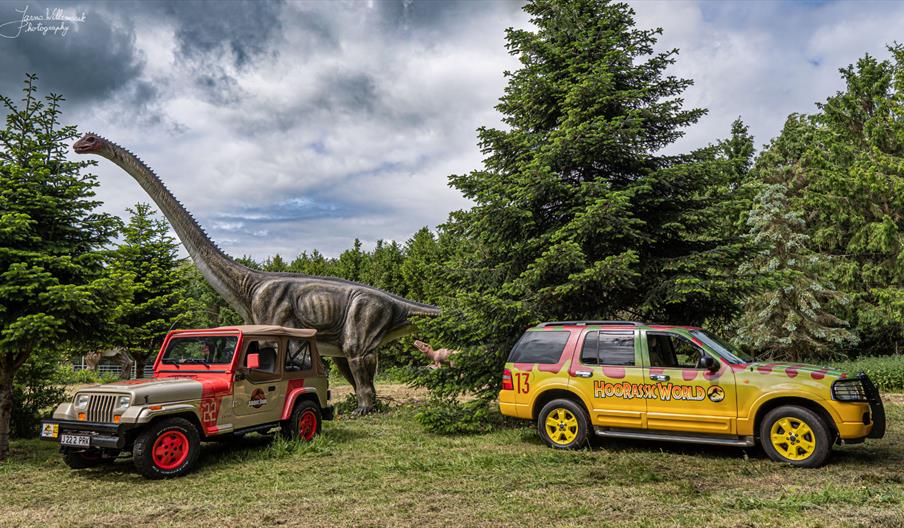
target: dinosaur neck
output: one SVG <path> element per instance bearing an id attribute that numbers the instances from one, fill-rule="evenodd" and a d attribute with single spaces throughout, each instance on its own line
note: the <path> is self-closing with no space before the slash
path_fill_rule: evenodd
<path id="1" fill-rule="evenodd" d="M 169 221 L 197 267 L 207 281 L 246 321 L 251 321 L 248 291 L 255 272 L 237 263 L 226 255 L 210 239 L 194 218 L 174 196 L 152 170 L 131 152 L 111 142 L 111 151 L 102 154 L 123 169 L 134 178 L 154 201 Z"/>

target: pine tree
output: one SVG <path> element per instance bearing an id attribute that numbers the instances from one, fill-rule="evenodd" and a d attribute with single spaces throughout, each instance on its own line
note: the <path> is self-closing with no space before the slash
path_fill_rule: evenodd
<path id="1" fill-rule="evenodd" d="M 166 333 L 179 322 L 186 323 L 190 318 L 191 306 L 187 296 L 187 278 L 184 273 L 183 261 L 178 256 L 178 244 L 169 234 L 169 224 L 155 216 L 149 204 L 139 203 L 128 209 L 130 217 L 122 232 L 123 241 L 113 253 L 111 269 L 132 277 L 132 295 L 130 300 L 122 306 L 118 321 L 122 326 L 122 333 L 116 344 L 128 350 L 135 360 L 137 376 L 142 378 L 147 360 L 155 355 Z"/>
<path id="2" fill-rule="evenodd" d="M 367 256 L 363 250 L 361 241 L 356 238 L 351 249 L 343 251 L 340 255 L 336 267 L 337 276 L 348 280 L 357 281 L 361 281 L 363 276 L 363 271 L 366 265 Z"/>
<path id="3" fill-rule="evenodd" d="M 51 95 L 42 99 L 37 96 L 36 76 L 28 75 L 20 106 L 4 95 L 0 100 L 6 111 L 5 126 L 0 132 L 0 461 L 8 456 L 13 381 L 18 369 L 31 357 L 68 344 L 82 344 L 84 340 L 96 338 L 108 325 L 108 315 L 123 294 L 118 286 L 122 278 L 105 272 L 103 248 L 114 234 L 117 223 L 115 218 L 94 211 L 99 202 L 93 200 L 96 177 L 81 172 L 95 163 L 90 161 L 71 162 L 65 158 L 69 143 L 78 135 L 75 127 L 60 124 L 62 96 Z"/>
<path id="4" fill-rule="evenodd" d="M 781 133 L 757 161 L 754 171 L 754 185 L 757 190 L 756 201 L 747 221 L 751 246 L 757 249 L 751 260 L 739 266 L 740 275 L 756 283 L 759 291 L 747 298 L 737 329 L 737 341 L 759 353 L 767 353 L 775 358 L 800 360 L 825 358 L 839 355 L 843 349 L 857 343 L 857 336 L 847 329 L 847 322 L 836 315 L 849 299 L 824 278 L 831 262 L 827 256 L 813 251 L 809 228 L 803 216 L 805 203 L 802 197 L 805 189 L 811 184 L 812 176 L 808 171 L 808 152 L 820 132 L 812 118 L 793 114 L 788 118 Z"/>
<path id="5" fill-rule="evenodd" d="M 690 324 L 730 319 L 736 311 L 740 286 L 732 276 L 744 249 L 739 230 L 725 230 L 726 214 L 740 216 L 743 204 L 736 189 L 741 167 L 733 158 L 739 156 L 749 161 L 749 152 L 728 155 L 716 145 L 683 155 L 660 154 L 704 114 L 702 109 L 685 109 L 681 95 L 692 82 L 665 74 L 678 50 L 654 51 L 659 30 L 637 29 L 629 6 L 598 0 L 535 0 L 524 6 L 535 29 L 507 31 L 508 50 L 520 59 L 521 69 L 506 73 L 509 82 L 497 108 L 503 116 L 506 129 L 480 128 L 477 135 L 485 157 L 482 169 L 450 177 L 451 184 L 476 204 L 471 210 L 454 212 L 442 229 L 441 244 L 451 249 L 452 288 L 462 292 L 444 303 L 445 317 L 424 324 L 438 346 L 474 347 L 474 364 L 462 354 L 457 362 L 463 369 L 440 369 L 424 384 L 462 387 L 493 392 L 503 358 L 526 325 L 545 319 L 633 318 Z"/>
<path id="6" fill-rule="evenodd" d="M 814 118 L 819 131 L 810 143 L 807 162 L 810 179 L 803 193 L 815 250 L 832 258 L 827 274 L 851 300 L 844 313 L 863 338 L 861 353 L 883 354 L 899 351 L 904 343 L 904 45 L 889 47 L 892 59 L 882 61 L 868 55 L 841 71 L 846 87 L 818 107 L 820 111 Z"/>

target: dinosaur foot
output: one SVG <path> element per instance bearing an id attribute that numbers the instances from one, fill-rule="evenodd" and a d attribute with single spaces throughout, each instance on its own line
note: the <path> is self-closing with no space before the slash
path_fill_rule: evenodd
<path id="1" fill-rule="evenodd" d="M 362 416 L 370 414 L 375 413 L 377 410 L 375 406 L 358 406 L 352 413 L 352 415 L 357 416 Z"/>

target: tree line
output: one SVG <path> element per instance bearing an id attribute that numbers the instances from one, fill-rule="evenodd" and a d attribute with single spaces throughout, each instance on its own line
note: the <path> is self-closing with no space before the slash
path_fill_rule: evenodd
<path id="1" fill-rule="evenodd" d="M 679 50 L 656 51 L 661 30 L 637 28 L 630 6 L 601 0 L 533 0 L 523 8 L 531 16 L 531 28 L 506 30 L 507 48 L 520 62 L 497 105 L 504 126 L 476 131 L 484 157 L 482 168 L 449 177 L 449 184 L 473 202 L 472 208 L 453 212 L 434 232 L 424 227 L 405 242 L 381 241 L 368 250 L 358 239 L 335 258 L 306 250 L 290 261 L 277 254 L 260 262 L 246 256 L 238 261 L 252 268 L 346 278 L 443 307 L 443 316 L 417 321 L 421 340 L 461 351 L 452 367 L 429 371 L 412 369 L 412 382 L 448 399 L 467 391 L 491 399 L 508 351 L 526 327 L 546 319 L 626 319 L 708 326 L 756 354 L 795 361 L 829 361 L 847 356 L 897 354 L 904 341 L 904 156 L 904 46 L 890 45 L 887 60 L 868 55 L 839 71 L 845 87 L 818 104 L 815 113 L 789 115 L 780 134 L 758 150 L 742 118 L 707 145 L 684 153 L 665 154 L 707 111 L 688 107 L 681 96 L 693 81 L 668 74 Z M 20 100 L 2 96 L 7 115 L 0 141 L 0 457 L 6 456 L 14 389 L 29 372 L 40 379 L 55 360 L 96 347 L 124 346 L 140 361 L 151 356 L 170 327 L 208 327 L 241 322 L 180 254 L 164 223 L 147 204 L 135 204 L 126 220 L 97 212 L 91 161 L 69 161 L 65 154 L 77 130 L 61 124 L 60 95 L 38 97 L 35 77 L 29 75 Z M 381 352 L 382 365 L 419 365 L 417 353 L 406 341 Z"/>

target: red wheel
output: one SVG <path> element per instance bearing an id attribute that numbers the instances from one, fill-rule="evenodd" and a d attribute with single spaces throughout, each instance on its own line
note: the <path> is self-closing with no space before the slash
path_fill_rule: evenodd
<path id="1" fill-rule="evenodd" d="M 317 424 L 318 420 L 316 415 L 312 409 L 305 409 L 299 417 L 298 422 L 298 433 L 300 438 L 305 441 L 311 441 L 317 432 Z"/>
<path id="2" fill-rule="evenodd" d="M 142 431 L 135 440 L 132 451 L 135 467 L 146 477 L 154 479 L 175 477 L 183 475 L 192 469 L 198 458 L 200 451 L 200 436 L 197 428 L 192 422 L 180 417 L 166 418 L 153 422 Z"/>
<path id="3" fill-rule="evenodd" d="M 156 439 L 152 448 L 152 460 L 157 467 L 164 471 L 170 471 L 182 465 L 188 457 L 189 453 L 189 441 L 186 435 L 180 431 L 176 430 L 171 430 L 165 432 Z"/>
<path id="4" fill-rule="evenodd" d="M 282 423 L 282 435 L 288 440 L 293 440 L 310 441 L 320 432 L 322 423 L 321 416 L 320 407 L 313 401 L 307 399 L 301 401 L 296 404 L 289 419 Z"/>

